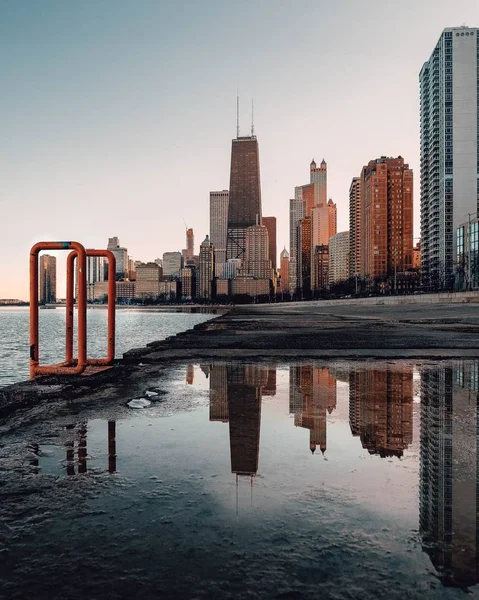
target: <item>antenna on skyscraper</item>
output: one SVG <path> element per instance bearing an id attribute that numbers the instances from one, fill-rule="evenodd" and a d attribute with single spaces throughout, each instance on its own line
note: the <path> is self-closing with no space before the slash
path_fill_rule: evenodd
<path id="1" fill-rule="evenodd" d="M 239 138 L 239 133 L 240 129 L 239 122 L 239 91 L 237 87 L 237 128 L 236 126 L 237 132 L 237 138 Z"/>
<path id="2" fill-rule="evenodd" d="M 252 106 L 251 123 L 251 135 L 253 138 L 254 134 L 254 101 L 252 98 Z"/>

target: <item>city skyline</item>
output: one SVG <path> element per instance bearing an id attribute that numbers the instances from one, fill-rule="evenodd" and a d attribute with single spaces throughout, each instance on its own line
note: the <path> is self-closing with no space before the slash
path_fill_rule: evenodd
<path id="1" fill-rule="evenodd" d="M 414 172 L 414 237 L 419 238 L 419 73 L 445 28 L 463 24 L 476 25 L 477 10 L 473 1 L 458 2 L 453 7 L 430 0 L 419 6 L 410 1 L 403 4 L 400 14 L 392 7 L 357 13 L 353 1 L 334 8 L 324 3 L 283 3 L 281 12 L 269 7 L 241 7 L 231 22 L 231 7 L 212 2 L 205 9 L 192 5 L 185 21 L 173 5 L 130 7 L 123 2 L 75 7 L 56 2 L 3 6 L 1 56 L 6 63 L 2 78 L 9 92 L 1 112 L 7 129 L 0 150 L 6 174 L 0 200 L 3 214 L 0 247 L 10 257 L 0 282 L 0 297 L 28 297 L 28 248 L 39 239 L 76 239 L 91 248 L 114 231 L 127 242 L 134 256 L 145 260 L 182 246 L 183 217 L 202 240 L 208 229 L 208 192 L 228 188 L 228 145 L 234 133 L 236 87 L 240 94 L 240 136 L 250 131 L 250 97 L 255 97 L 255 126 L 261 142 L 261 174 L 263 213 L 278 217 L 278 249 L 288 244 L 288 201 L 302 176 L 304 161 L 325 157 L 328 163 L 328 194 L 338 206 L 338 231 L 348 229 L 348 192 L 351 179 L 372 156 L 405 156 Z M 396 121 L 372 131 L 364 115 L 371 106 L 371 83 L 374 79 L 374 117 L 395 113 Z M 407 26 L 408 35 L 392 46 L 385 25 L 392 17 L 398 30 Z M 293 52 L 282 50 L 281 39 L 300 30 L 302 42 Z M 176 73 L 182 73 L 177 84 L 165 94 L 161 84 Z M 241 45 L 243 26 L 252 27 L 251 44 L 246 49 Z M 211 36 L 211 23 L 227 24 L 220 35 Z M 319 93 L 318 81 L 328 86 L 334 93 Z M 318 78 L 310 77 L 311 58 L 317 66 Z M 304 78 L 303 94 L 297 95 L 297 80 Z M 378 69 L 385 86 L 376 86 Z M 365 74 L 361 65 L 366 58 L 370 67 Z M 191 65 L 192 48 L 200 49 Z M 314 40 L 304 29 L 315 28 Z M 171 61 L 160 60 L 168 49 Z M 157 35 L 161 23 L 166 36 Z M 351 145 L 351 134 L 359 141 Z M 386 72 L 383 65 L 396 67 Z M 392 85 L 398 95 L 389 94 Z"/>

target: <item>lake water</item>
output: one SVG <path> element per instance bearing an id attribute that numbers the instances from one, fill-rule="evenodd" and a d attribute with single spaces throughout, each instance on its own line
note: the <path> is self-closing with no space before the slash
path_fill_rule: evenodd
<path id="1" fill-rule="evenodd" d="M 289 599 L 450 598 L 479 597 L 479 468 L 478 408 L 479 362 L 468 360 L 448 362 L 348 362 L 269 365 L 231 364 L 183 365 L 153 380 L 146 378 L 140 396 L 151 394 L 151 406 L 140 411 L 127 408 L 128 394 L 103 406 L 66 407 L 42 420 L 38 411 L 1 423 L 0 472 L 0 555 L 4 597 L 93 598 L 202 598 Z"/>
<path id="2" fill-rule="evenodd" d="M 130 349 L 144 346 L 148 343 L 159 340 L 186 330 L 213 317 L 213 314 L 203 313 L 175 312 L 161 312 L 157 310 L 118 309 L 116 315 L 116 354 L 117 358 Z M 29 376 L 29 308 L 12 308 L 0 307 L 0 387 L 11 383 L 27 380 Z M 65 308 L 59 308 L 39 311 L 40 364 L 51 364 L 65 361 Z M 87 314 L 87 327 L 88 357 L 106 357 L 107 339 L 107 311 L 102 309 L 88 309 Z"/>

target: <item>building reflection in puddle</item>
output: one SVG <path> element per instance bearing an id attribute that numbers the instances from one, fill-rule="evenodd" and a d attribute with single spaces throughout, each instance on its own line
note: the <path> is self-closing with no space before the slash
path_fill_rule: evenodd
<path id="1" fill-rule="evenodd" d="M 479 363 L 471 360 L 419 366 L 420 384 L 419 528 L 423 549 L 428 554 L 444 585 L 466 587 L 479 583 L 479 428 L 478 409 Z M 305 450 L 326 452 L 328 415 L 333 416 L 337 403 L 337 381 L 349 383 L 349 424 L 352 436 L 359 438 L 362 448 L 379 459 L 401 458 L 413 441 L 414 368 L 408 364 L 368 365 L 358 363 L 345 370 L 308 364 L 289 367 L 289 411 L 294 417 L 294 426 L 309 430 L 309 442 L 305 442 Z M 260 365 L 214 364 L 199 366 L 209 381 L 209 421 L 228 424 L 231 466 L 237 485 L 240 478 L 249 478 L 252 486 L 260 465 L 260 436 L 262 397 L 276 395 L 277 369 Z M 87 423 L 68 426 L 65 445 L 67 474 L 84 473 L 88 470 Z M 116 422 L 107 421 L 108 472 L 116 473 Z M 194 385 L 194 366 L 189 364 L 186 374 L 186 385 Z M 38 467 L 36 455 L 31 464 Z"/>
<path id="2" fill-rule="evenodd" d="M 349 376 L 349 414 L 351 431 L 354 436 L 359 436 L 363 447 L 371 454 L 377 454 L 383 458 L 394 456 L 401 457 L 413 440 L 413 366 L 403 366 L 398 367 L 390 366 L 384 369 L 352 369 Z"/>
<path id="3" fill-rule="evenodd" d="M 421 386 L 420 482 L 420 531 L 425 549 L 442 578 L 444 585 L 469 586 L 479 582 L 479 527 L 478 516 L 479 504 L 478 451 L 479 429 L 478 410 L 479 364 L 475 361 L 465 361 L 449 366 L 427 369 L 422 373 Z"/>

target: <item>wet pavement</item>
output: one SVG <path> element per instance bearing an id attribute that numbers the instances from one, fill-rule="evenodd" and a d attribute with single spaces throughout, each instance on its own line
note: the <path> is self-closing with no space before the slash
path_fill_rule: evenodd
<path id="1" fill-rule="evenodd" d="M 145 386 L 102 403 L 67 403 L 24 410 L 0 422 L 0 596 L 7 598 L 380 598 L 460 598 L 467 592 L 479 598 L 478 541 L 478 417 L 479 361 L 318 362 L 270 365 L 214 363 L 171 367 L 156 380 L 145 376 Z M 127 407 L 128 400 L 146 398 L 152 403 L 143 410 Z"/>

